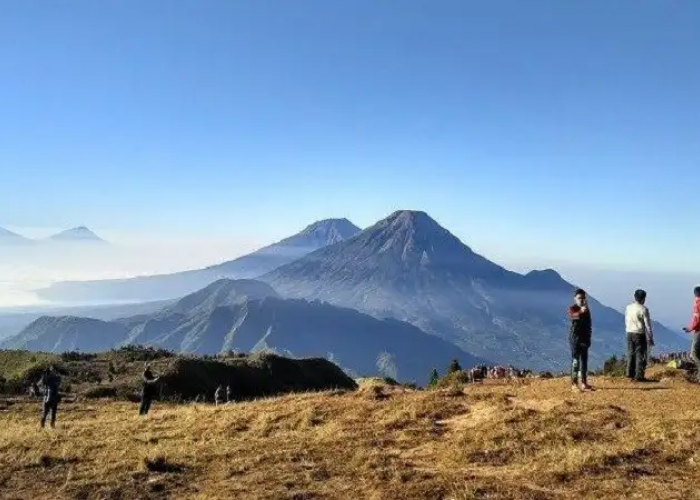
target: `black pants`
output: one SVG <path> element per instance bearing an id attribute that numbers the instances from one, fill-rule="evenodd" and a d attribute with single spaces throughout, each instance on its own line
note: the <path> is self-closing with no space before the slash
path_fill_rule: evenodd
<path id="1" fill-rule="evenodd" d="M 627 333 L 627 377 L 631 379 L 640 380 L 644 379 L 647 364 L 648 350 L 648 346 L 647 339 L 645 334 L 639 334 Z"/>
<path id="2" fill-rule="evenodd" d="M 142 398 L 139 411 L 139 415 L 146 415 L 149 411 L 153 400 L 152 396 L 148 395 L 143 395 Z"/>
<path id="3" fill-rule="evenodd" d="M 572 340 L 571 345 L 571 355 L 572 359 L 571 372 L 571 376 L 572 384 L 579 384 L 577 383 L 587 384 L 588 358 L 588 352 L 589 346 Z"/>
<path id="4" fill-rule="evenodd" d="M 41 426 L 43 429 L 50 412 L 51 416 L 50 424 L 53 429 L 55 426 L 57 409 L 58 405 L 58 400 L 51 400 L 49 401 L 45 401 L 43 405 L 43 412 L 41 420 Z"/>

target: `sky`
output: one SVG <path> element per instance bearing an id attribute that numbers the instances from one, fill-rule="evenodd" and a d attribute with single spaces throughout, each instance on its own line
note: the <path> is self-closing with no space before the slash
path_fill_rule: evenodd
<path id="1" fill-rule="evenodd" d="M 232 257 L 257 244 L 282 238 L 323 217 L 346 217 L 364 227 L 398 209 L 423 209 L 475 250 L 511 266 L 566 267 L 681 273 L 696 271 L 700 235 L 696 200 L 700 183 L 700 3 L 694 0 L 542 1 L 503 0 L 498 2 L 377 0 L 234 0 L 102 0 L 0 1 L 0 226 L 35 232 L 84 224 L 99 232 L 157 241 L 231 241 Z"/>

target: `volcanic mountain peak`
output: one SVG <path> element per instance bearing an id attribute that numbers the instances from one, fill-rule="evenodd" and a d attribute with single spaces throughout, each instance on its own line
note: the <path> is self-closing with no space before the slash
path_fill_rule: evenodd
<path id="1" fill-rule="evenodd" d="M 66 230 L 49 237 L 50 240 L 69 241 L 89 241 L 102 242 L 104 241 L 88 228 L 85 226 L 81 226 Z"/>
<path id="2" fill-rule="evenodd" d="M 361 230 L 346 218 L 328 219 L 318 221 L 311 224 L 295 235 L 287 239 L 303 237 L 310 237 L 319 242 L 323 242 L 327 245 L 333 244 L 350 238 L 360 232 Z M 283 243 L 287 240 L 284 240 L 280 243 Z"/>
<path id="3" fill-rule="evenodd" d="M 361 238 L 367 241 L 369 247 L 379 254 L 388 253 L 405 262 L 414 262 L 424 265 L 430 262 L 439 264 L 446 261 L 452 261 L 456 258 L 469 256 L 473 253 L 470 248 L 463 243 L 455 236 L 439 224 L 426 213 L 421 211 L 401 210 L 394 213 L 363 232 Z"/>

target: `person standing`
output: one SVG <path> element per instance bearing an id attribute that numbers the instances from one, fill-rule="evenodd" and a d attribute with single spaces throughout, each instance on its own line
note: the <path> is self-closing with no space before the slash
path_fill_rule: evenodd
<path id="1" fill-rule="evenodd" d="M 57 410 L 59 401 L 60 378 L 54 366 L 50 365 L 46 370 L 42 378 L 42 384 L 44 388 L 44 392 L 43 411 L 41 421 L 41 427 L 44 428 L 49 414 L 52 416 L 50 422 L 51 428 L 55 428 Z"/>
<path id="2" fill-rule="evenodd" d="M 648 348 L 654 345 L 653 330 L 649 311 L 645 304 L 647 293 L 641 289 L 637 289 L 634 294 L 634 302 L 628 305 L 625 310 L 625 323 L 627 342 L 627 377 L 638 382 L 646 382 L 645 373 L 648 357 Z"/>
<path id="3" fill-rule="evenodd" d="M 687 327 L 683 328 L 684 331 L 693 335 L 690 353 L 690 357 L 696 368 L 696 380 L 700 382 L 700 286 L 694 288 L 694 303 L 692 317 Z"/>
<path id="4" fill-rule="evenodd" d="M 143 386 L 142 391 L 142 398 L 139 411 L 139 415 L 144 416 L 148 414 L 153 400 L 155 396 L 156 382 L 158 381 L 159 377 L 154 376 L 150 364 L 146 364 L 143 374 L 142 379 Z"/>
<path id="5" fill-rule="evenodd" d="M 588 351 L 591 345 L 592 329 L 592 320 L 590 311 L 588 305 L 586 292 L 581 289 L 576 289 L 574 293 L 575 303 L 569 307 L 567 312 L 570 322 L 570 327 L 569 338 L 570 342 L 572 363 L 571 368 L 571 374 L 572 390 L 577 391 L 591 391 L 592 387 L 587 383 L 588 359 Z"/>

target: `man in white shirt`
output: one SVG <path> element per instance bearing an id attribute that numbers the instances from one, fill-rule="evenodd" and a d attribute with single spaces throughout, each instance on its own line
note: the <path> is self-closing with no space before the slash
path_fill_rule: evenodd
<path id="1" fill-rule="evenodd" d="M 652 324 L 648 308 L 644 305 L 647 295 L 644 290 L 639 289 L 634 292 L 634 302 L 627 306 L 625 312 L 625 324 L 627 336 L 627 377 L 638 382 L 646 382 L 645 374 L 648 352 L 648 347 L 654 345 Z"/>

